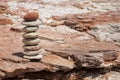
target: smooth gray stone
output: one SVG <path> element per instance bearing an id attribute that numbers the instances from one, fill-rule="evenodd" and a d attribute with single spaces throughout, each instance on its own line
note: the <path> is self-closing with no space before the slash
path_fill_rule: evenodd
<path id="1" fill-rule="evenodd" d="M 23 34 L 23 38 L 38 38 L 38 36 L 39 34 L 35 32 L 30 32 L 32 33 L 27 33 Z"/>
<path id="2" fill-rule="evenodd" d="M 23 46 L 24 50 L 32 50 L 30 51 L 39 50 L 41 48 L 40 45 L 30 46 L 25 45 Z"/>
<path id="3" fill-rule="evenodd" d="M 22 24 L 26 26 L 37 26 L 41 24 L 41 21 L 37 21 L 39 20 L 35 21 L 23 21 Z"/>
<path id="4" fill-rule="evenodd" d="M 25 45 L 29 45 L 33 46 L 39 44 L 40 43 L 40 39 L 38 38 L 34 39 L 24 39 L 22 40 Z"/>
<path id="5" fill-rule="evenodd" d="M 27 55 L 23 56 L 24 58 L 32 60 L 33 59 L 41 59 L 43 56 L 39 54 L 40 55 L 32 56 L 25 56 Z"/>
<path id="6" fill-rule="evenodd" d="M 38 30 L 40 28 L 37 26 L 33 27 L 27 26 L 23 28 L 23 31 L 26 32 L 34 32 Z"/>
<path id="7" fill-rule="evenodd" d="M 35 56 L 37 55 L 42 51 L 38 50 L 34 51 L 24 50 L 24 55 L 29 56 Z"/>

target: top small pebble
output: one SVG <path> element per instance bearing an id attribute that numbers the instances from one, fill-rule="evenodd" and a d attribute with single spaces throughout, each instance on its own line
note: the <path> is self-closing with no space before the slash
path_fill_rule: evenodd
<path id="1" fill-rule="evenodd" d="M 24 16 L 24 20 L 27 21 L 34 21 L 38 19 L 39 17 L 39 13 L 37 12 L 30 12 L 28 13 Z"/>

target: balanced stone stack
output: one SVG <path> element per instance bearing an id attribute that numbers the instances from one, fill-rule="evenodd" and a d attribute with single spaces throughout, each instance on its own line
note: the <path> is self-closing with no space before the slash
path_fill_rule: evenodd
<path id="1" fill-rule="evenodd" d="M 41 52 L 39 44 L 40 43 L 40 39 L 38 37 L 38 33 L 36 32 L 39 28 L 39 26 L 37 26 L 41 23 L 37 20 L 39 18 L 39 14 L 36 12 L 31 12 L 29 13 L 24 16 L 24 20 L 22 24 L 26 26 L 23 28 L 23 30 L 25 33 L 23 35 L 23 39 L 24 37 L 23 42 L 25 45 L 23 46 L 24 50 L 24 58 L 31 59 L 38 59 L 42 58 L 42 55 L 39 53 Z"/>

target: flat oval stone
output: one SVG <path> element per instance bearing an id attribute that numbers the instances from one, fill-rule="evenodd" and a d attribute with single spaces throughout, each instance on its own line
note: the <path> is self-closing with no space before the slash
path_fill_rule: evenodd
<path id="1" fill-rule="evenodd" d="M 23 56 L 24 58 L 32 60 L 35 59 L 41 59 L 43 56 L 39 54 L 40 55 L 32 56 Z"/>
<path id="2" fill-rule="evenodd" d="M 30 22 L 26 21 L 23 21 L 22 24 L 26 26 L 37 26 L 41 24 L 41 22 L 37 20 L 38 21 L 28 21 Z"/>
<path id="3" fill-rule="evenodd" d="M 24 27 L 23 30 L 25 32 L 34 32 L 38 30 L 40 28 L 38 26 L 34 27 L 32 27 L 26 26 L 28 27 Z"/>
<path id="4" fill-rule="evenodd" d="M 40 39 L 38 38 L 34 39 L 24 39 L 22 40 L 25 45 L 32 45 L 32 46 L 36 45 L 40 43 Z"/>
<path id="5" fill-rule="evenodd" d="M 24 16 L 24 20 L 27 21 L 33 21 L 38 19 L 39 17 L 39 13 L 37 12 L 30 12 L 28 13 Z"/>
<path id="6" fill-rule="evenodd" d="M 27 33 L 23 34 L 23 38 L 38 38 L 38 33 L 32 32 L 31 33 Z"/>
<path id="7" fill-rule="evenodd" d="M 34 51 L 24 50 L 24 55 L 29 56 L 34 56 L 39 54 L 40 52 L 40 50 Z"/>
<path id="8" fill-rule="evenodd" d="M 23 46 L 24 50 L 32 50 L 30 51 L 39 50 L 41 48 L 40 45 L 30 46 L 25 45 Z"/>

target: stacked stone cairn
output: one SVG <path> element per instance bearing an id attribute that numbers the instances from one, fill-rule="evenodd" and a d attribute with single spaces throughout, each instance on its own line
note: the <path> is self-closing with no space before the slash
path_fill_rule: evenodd
<path id="1" fill-rule="evenodd" d="M 39 28 L 39 26 L 37 26 L 41 23 L 37 20 L 39 18 L 39 14 L 36 12 L 31 12 L 27 13 L 24 17 L 24 21 L 21 23 L 26 26 L 23 28 L 23 30 L 25 33 L 23 35 L 24 40 L 23 38 L 24 47 L 23 45 L 24 51 L 24 56 L 23 57 L 31 60 L 36 59 L 41 59 L 42 57 L 43 56 L 39 53 L 41 52 L 39 44 L 40 43 L 40 39 L 38 37 L 38 33 L 36 32 Z"/>

